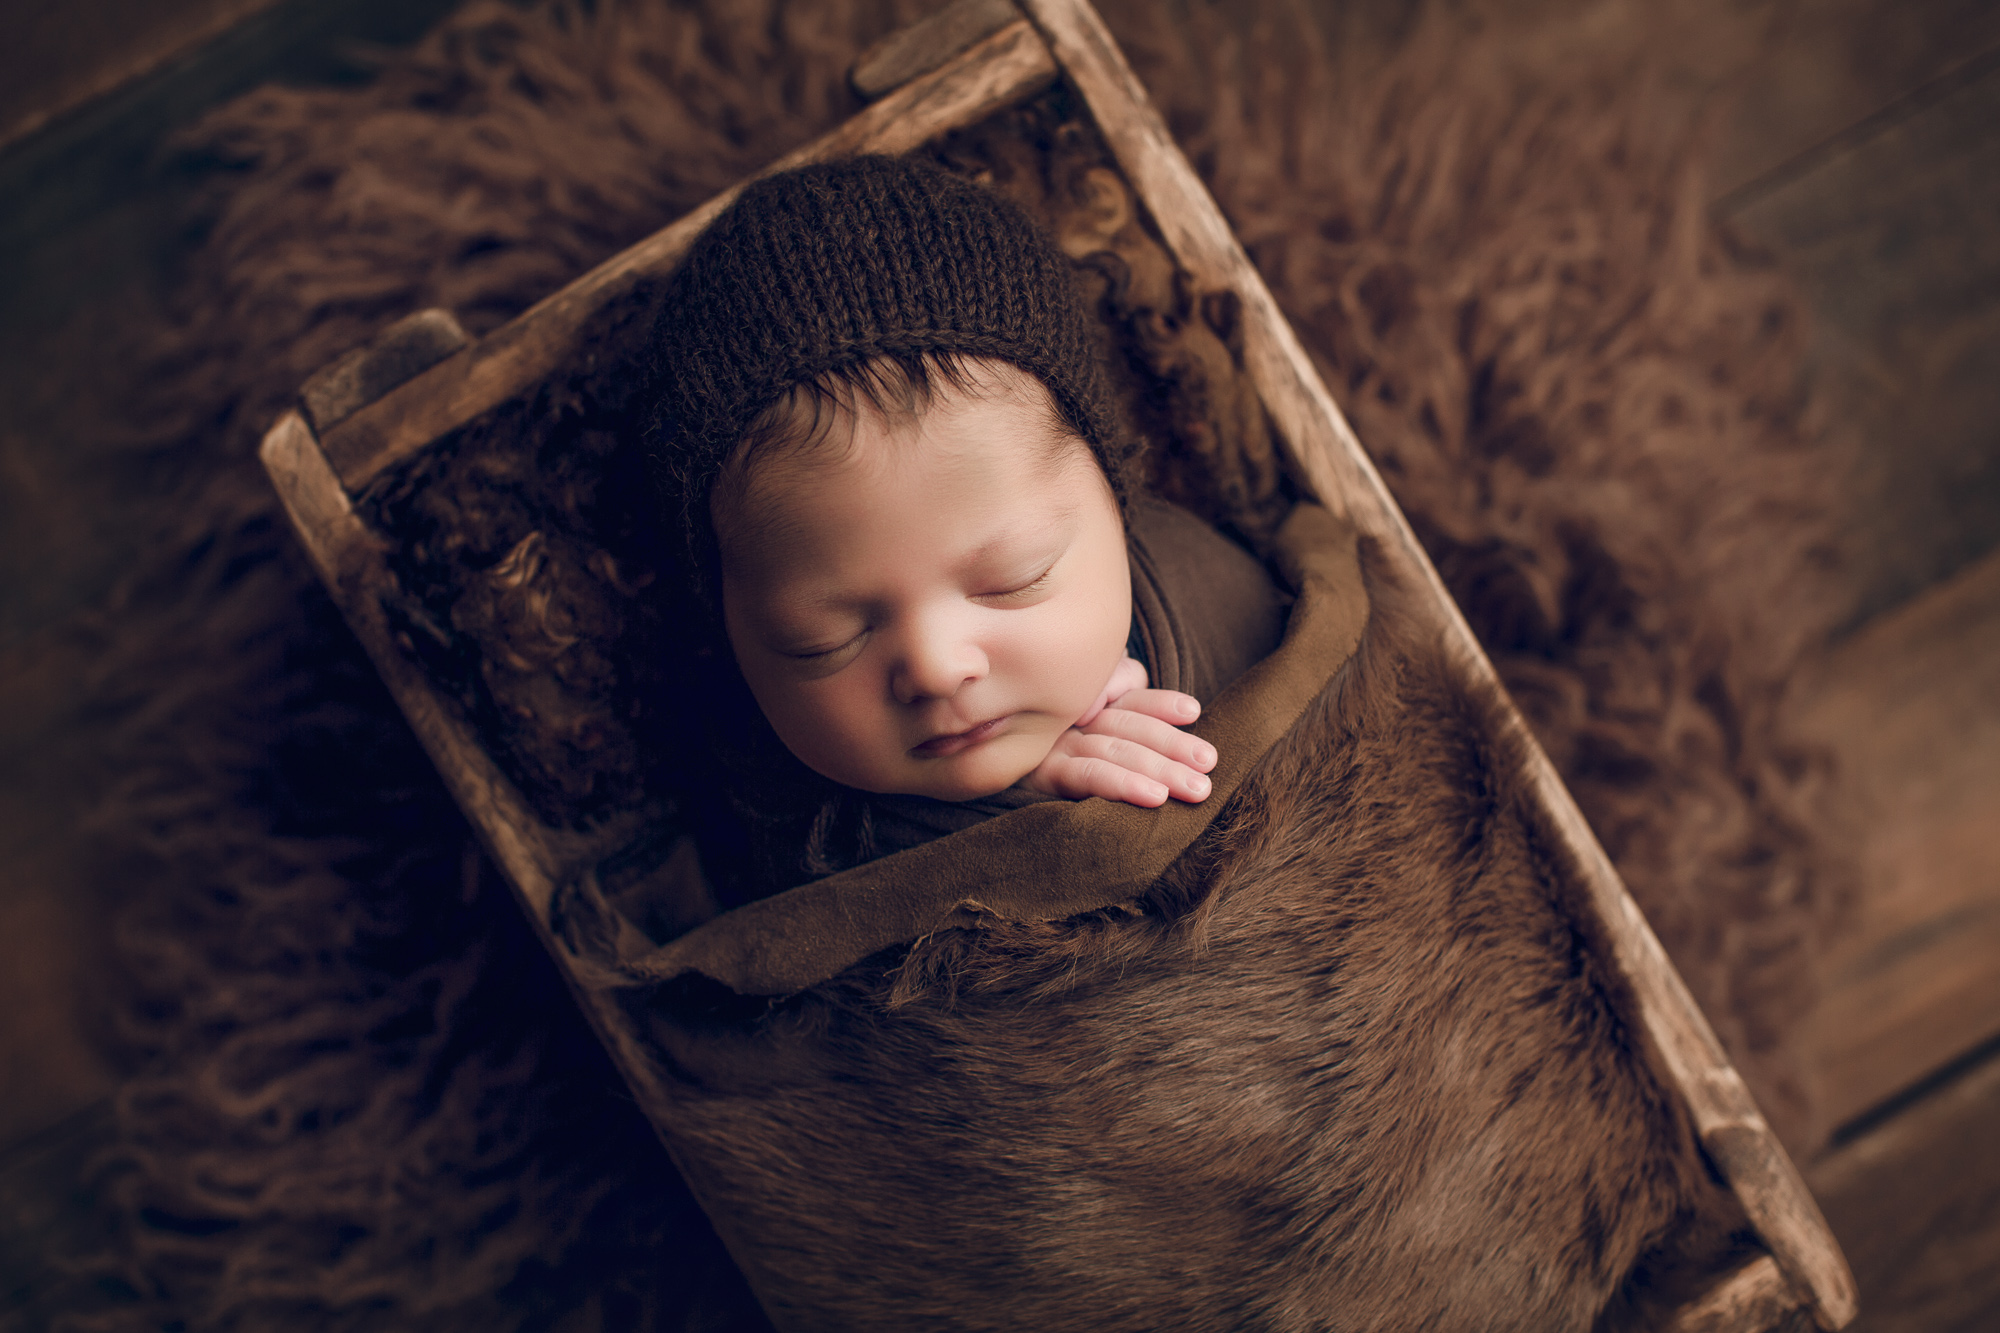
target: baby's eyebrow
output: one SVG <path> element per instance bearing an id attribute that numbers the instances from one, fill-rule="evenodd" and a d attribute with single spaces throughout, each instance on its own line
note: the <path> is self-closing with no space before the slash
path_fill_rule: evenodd
<path id="1" fill-rule="evenodd" d="M 1074 501 L 1066 501 L 1049 510 L 1042 521 L 1031 527 L 1013 529 L 999 534 L 968 551 L 962 562 L 963 566 L 970 567 L 990 558 L 1005 548 L 1031 544 L 1054 536 L 1057 529 L 1075 514 L 1077 507 Z"/>

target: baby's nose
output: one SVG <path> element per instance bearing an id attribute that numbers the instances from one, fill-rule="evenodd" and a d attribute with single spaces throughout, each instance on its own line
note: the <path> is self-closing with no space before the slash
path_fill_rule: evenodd
<path id="1" fill-rule="evenodd" d="M 892 689 L 899 702 L 909 704 L 928 699 L 953 697 L 962 687 L 986 675 L 990 665 L 983 651 L 970 639 L 957 636 L 914 634 L 894 674 Z"/>

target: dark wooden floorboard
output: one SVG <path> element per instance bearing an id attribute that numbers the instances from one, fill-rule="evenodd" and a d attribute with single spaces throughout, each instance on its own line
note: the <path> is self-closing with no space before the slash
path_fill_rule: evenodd
<path id="1" fill-rule="evenodd" d="M 1808 1178 L 1855 1270 L 1863 1310 L 1852 1333 L 1992 1333 L 2000 1328 L 2000 1055 L 1986 1060 L 1815 1165 Z"/>
<path id="2" fill-rule="evenodd" d="M 23 6 L 21 40 L 0 45 L 0 145 L 23 138 L 77 107 L 193 53 L 276 0 L 71 0 L 62 4 L 45 2 Z"/>
<path id="3" fill-rule="evenodd" d="M 1710 174 L 1715 194 L 1724 197 L 1797 161 L 1801 154 L 1849 129 L 1863 117 L 1888 106 L 1982 52 L 2000 45 L 2000 5 L 1990 0 L 1910 0 L 1893 4 L 1878 0 L 1789 0 L 1763 6 L 1765 53 L 1734 91 L 1736 107 Z"/>
<path id="4" fill-rule="evenodd" d="M 1857 1130 L 1808 1173 L 1856 1272 L 1863 1306 L 1856 1333 L 1989 1333 L 2000 1328 L 2000 1057 L 1992 1053 L 2000 1022 L 2000 351 L 2000 6 L 1943 1 L 1906 7 L 1856 0 L 1801 0 L 1795 22 L 1840 13 L 1846 26 L 1800 36 L 1771 59 L 1766 86 L 1746 90 L 1747 130 L 1725 151 L 1721 213 L 1779 256 L 1799 278 L 1815 314 L 1813 371 L 1828 426 L 1858 448 L 1860 468 L 1846 480 L 1851 632 L 1800 684 L 1795 721 L 1839 756 L 1863 839 L 1860 898 L 1847 933 L 1826 950 L 1827 999 L 1803 1036 L 1820 1070 L 1828 1127 L 1846 1121 Z M 1838 125 L 1827 114 L 1840 91 L 1907 83 L 1911 87 Z M 1769 151 L 1785 134 L 1818 139 L 1786 162 Z M 1970 1057 L 1981 1057 L 1920 1097 L 1906 1093 Z M 1800 82 L 1800 71 L 1817 59 L 1821 76 Z"/>
<path id="5" fill-rule="evenodd" d="M 2000 1031 L 2000 729 L 2000 552 L 1995 552 L 1864 627 L 1799 683 L 1793 722 L 1802 735 L 1832 750 L 1843 770 L 1843 787 L 1860 832 L 1857 903 L 1847 928 L 1823 947 L 1826 998 L 1803 1036 L 1819 1076 L 1824 1128 L 1833 1129 L 1876 1106 Z"/>
<path id="6" fill-rule="evenodd" d="M 1780 255 L 1804 286 L 1817 322 L 1812 367 L 1831 427 L 1856 434 L 1865 447 L 1862 471 L 1851 483 L 1846 515 L 1853 546 L 1851 625 L 1894 607 L 2000 543 L 2000 51 L 1914 99 L 1916 105 L 1798 175 L 1726 203 L 1725 215 Z"/>

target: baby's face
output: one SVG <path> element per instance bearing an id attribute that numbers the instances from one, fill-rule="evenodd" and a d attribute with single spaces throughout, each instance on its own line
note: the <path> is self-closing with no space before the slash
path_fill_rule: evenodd
<path id="1" fill-rule="evenodd" d="M 763 458 L 719 489 L 713 512 L 721 548 L 724 621 L 738 663 L 761 709 L 790 750 L 816 772 L 852 788 L 957 801 L 996 793 L 1030 773 L 1096 700 L 1124 654 L 1132 612 L 1123 525 L 1108 484 L 1082 441 L 1055 439 L 1045 389 L 1012 367 L 987 367 L 975 394 L 940 385 L 931 406 L 916 417 L 885 418 L 866 405 L 836 423 L 828 440 Z"/>

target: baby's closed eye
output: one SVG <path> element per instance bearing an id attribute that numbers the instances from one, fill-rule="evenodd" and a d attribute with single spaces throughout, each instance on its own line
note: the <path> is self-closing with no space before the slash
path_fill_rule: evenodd
<path id="1" fill-rule="evenodd" d="M 772 652 L 808 678 L 816 678 L 834 673 L 856 658 L 870 637 L 872 627 L 864 626 L 838 638 L 830 634 L 816 639 L 804 637 L 781 638 L 772 645 Z"/>
<path id="2" fill-rule="evenodd" d="M 974 595 L 975 600 L 990 603 L 1019 603 L 1029 601 L 1046 591 L 1051 583 L 1055 565 L 1051 563 L 1032 578 L 1016 585 Z"/>
<path id="3" fill-rule="evenodd" d="M 858 634 L 850 638 L 826 647 L 805 647 L 782 650 L 783 655 L 797 660 L 808 661 L 824 659 L 858 643 L 862 635 Z"/>

